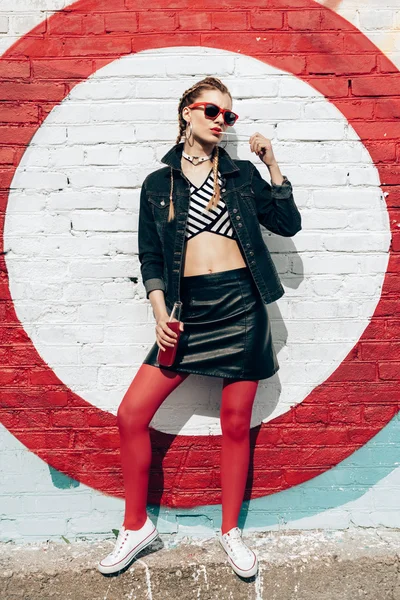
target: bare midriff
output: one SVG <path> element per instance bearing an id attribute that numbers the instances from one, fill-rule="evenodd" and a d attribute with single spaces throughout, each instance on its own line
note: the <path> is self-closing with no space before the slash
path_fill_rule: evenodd
<path id="1" fill-rule="evenodd" d="M 211 232 L 205 231 L 196 235 L 185 242 L 182 272 L 184 276 L 191 276 L 223 271 L 230 270 L 247 266 L 243 258 L 236 240 Z M 207 161 L 195 167 L 191 165 L 184 159 L 182 159 L 182 170 L 188 180 L 197 187 L 200 187 L 207 177 L 210 171 L 211 163 Z"/>

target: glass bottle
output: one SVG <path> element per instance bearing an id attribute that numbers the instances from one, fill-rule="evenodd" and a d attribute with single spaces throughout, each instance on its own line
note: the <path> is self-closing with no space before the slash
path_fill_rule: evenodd
<path id="1" fill-rule="evenodd" d="M 172 366 L 175 359 L 180 337 L 181 332 L 180 327 L 180 321 L 182 310 L 182 301 L 176 301 L 173 306 L 168 322 L 168 326 L 173 332 L 177 334 L 174 345 L 172 346 L 166 346 L 164 352 L 160 347 L 159 349 L 157 358 L 160 365 L 165 366 Z"/>

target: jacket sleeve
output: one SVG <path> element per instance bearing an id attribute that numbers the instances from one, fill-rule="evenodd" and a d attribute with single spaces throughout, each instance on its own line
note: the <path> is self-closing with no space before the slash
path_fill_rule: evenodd
<path id="1" fill-rule="evenodd" d="M 251 183 L 255 196 L 257 208 L 257 216 L 260 223 L 265 227 L 272 232 L 282 236 L 289 237 L 293 236 L 302 229 L 301 222 L 301 215 L 294 201 L 292 186 L 289 180 L 285 176 L 284 181 L 281 185 L 273 184 L 271 185 L 262 178 L 257 168 L 249 161 L 251 168 Z"/>
<path id="2" fill-rule="evenodd" d="M 146 293 L 146 298 L 149 298 L 149 293 L 156 289 L 162 289 L 165 293 L 165 285 L 163 275 L 164 262 L 161 242 L 156 227 L 150 203 L 147 198 L 145 183 L 144 181 L 141 189 L 140 200 L 138 230 L 138 242 L 139 258 L 141 274 Z"/>

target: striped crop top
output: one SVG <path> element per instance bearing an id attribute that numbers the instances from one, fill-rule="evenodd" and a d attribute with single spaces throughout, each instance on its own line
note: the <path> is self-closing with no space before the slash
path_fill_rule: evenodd
<path id="1" fill-rule="evenodd" d="M 207 231 L 227 237 L 237 239 L 236 233 L 231 223 L 228 211 L 226 205 L 220 197 L 217 207 L 208 210 L 204 210 L 212 196 L 213 192 L 214 179 L 213 170 L 211 169 L 210 173 L 202 185 L 198 188 L 192 184 L 190 186 L 190 201 L 186 232 L 186 239 L 190 239 L 203 231 Z M 220 172 L 218 170 L 218 180 L 221 190 L 223 183 Z"/>

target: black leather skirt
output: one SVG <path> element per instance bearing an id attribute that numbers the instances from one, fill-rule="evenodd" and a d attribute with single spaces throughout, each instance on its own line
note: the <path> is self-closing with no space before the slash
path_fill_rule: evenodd
<path id="1" fill-rule="evenodd" d="M 242 267 L 236 269 L 200 275 L 181 277 L 181 286 L 182 314 L 180 319 L 184 324 L 184 330 L 181 334 L 175 360 L 171 367 L 160 366 L 157 360 L 158 346 L 155 342 L 142 363 L 155 366 L 171 371 L 248 380 L 258 380 L 268 378 L 280 369 L 272 341 L 270 323 L 266 305 L 260 295 L 258 289 L 248 268 Z M 171 311 L 167 307 L 168 315 Z"/>

